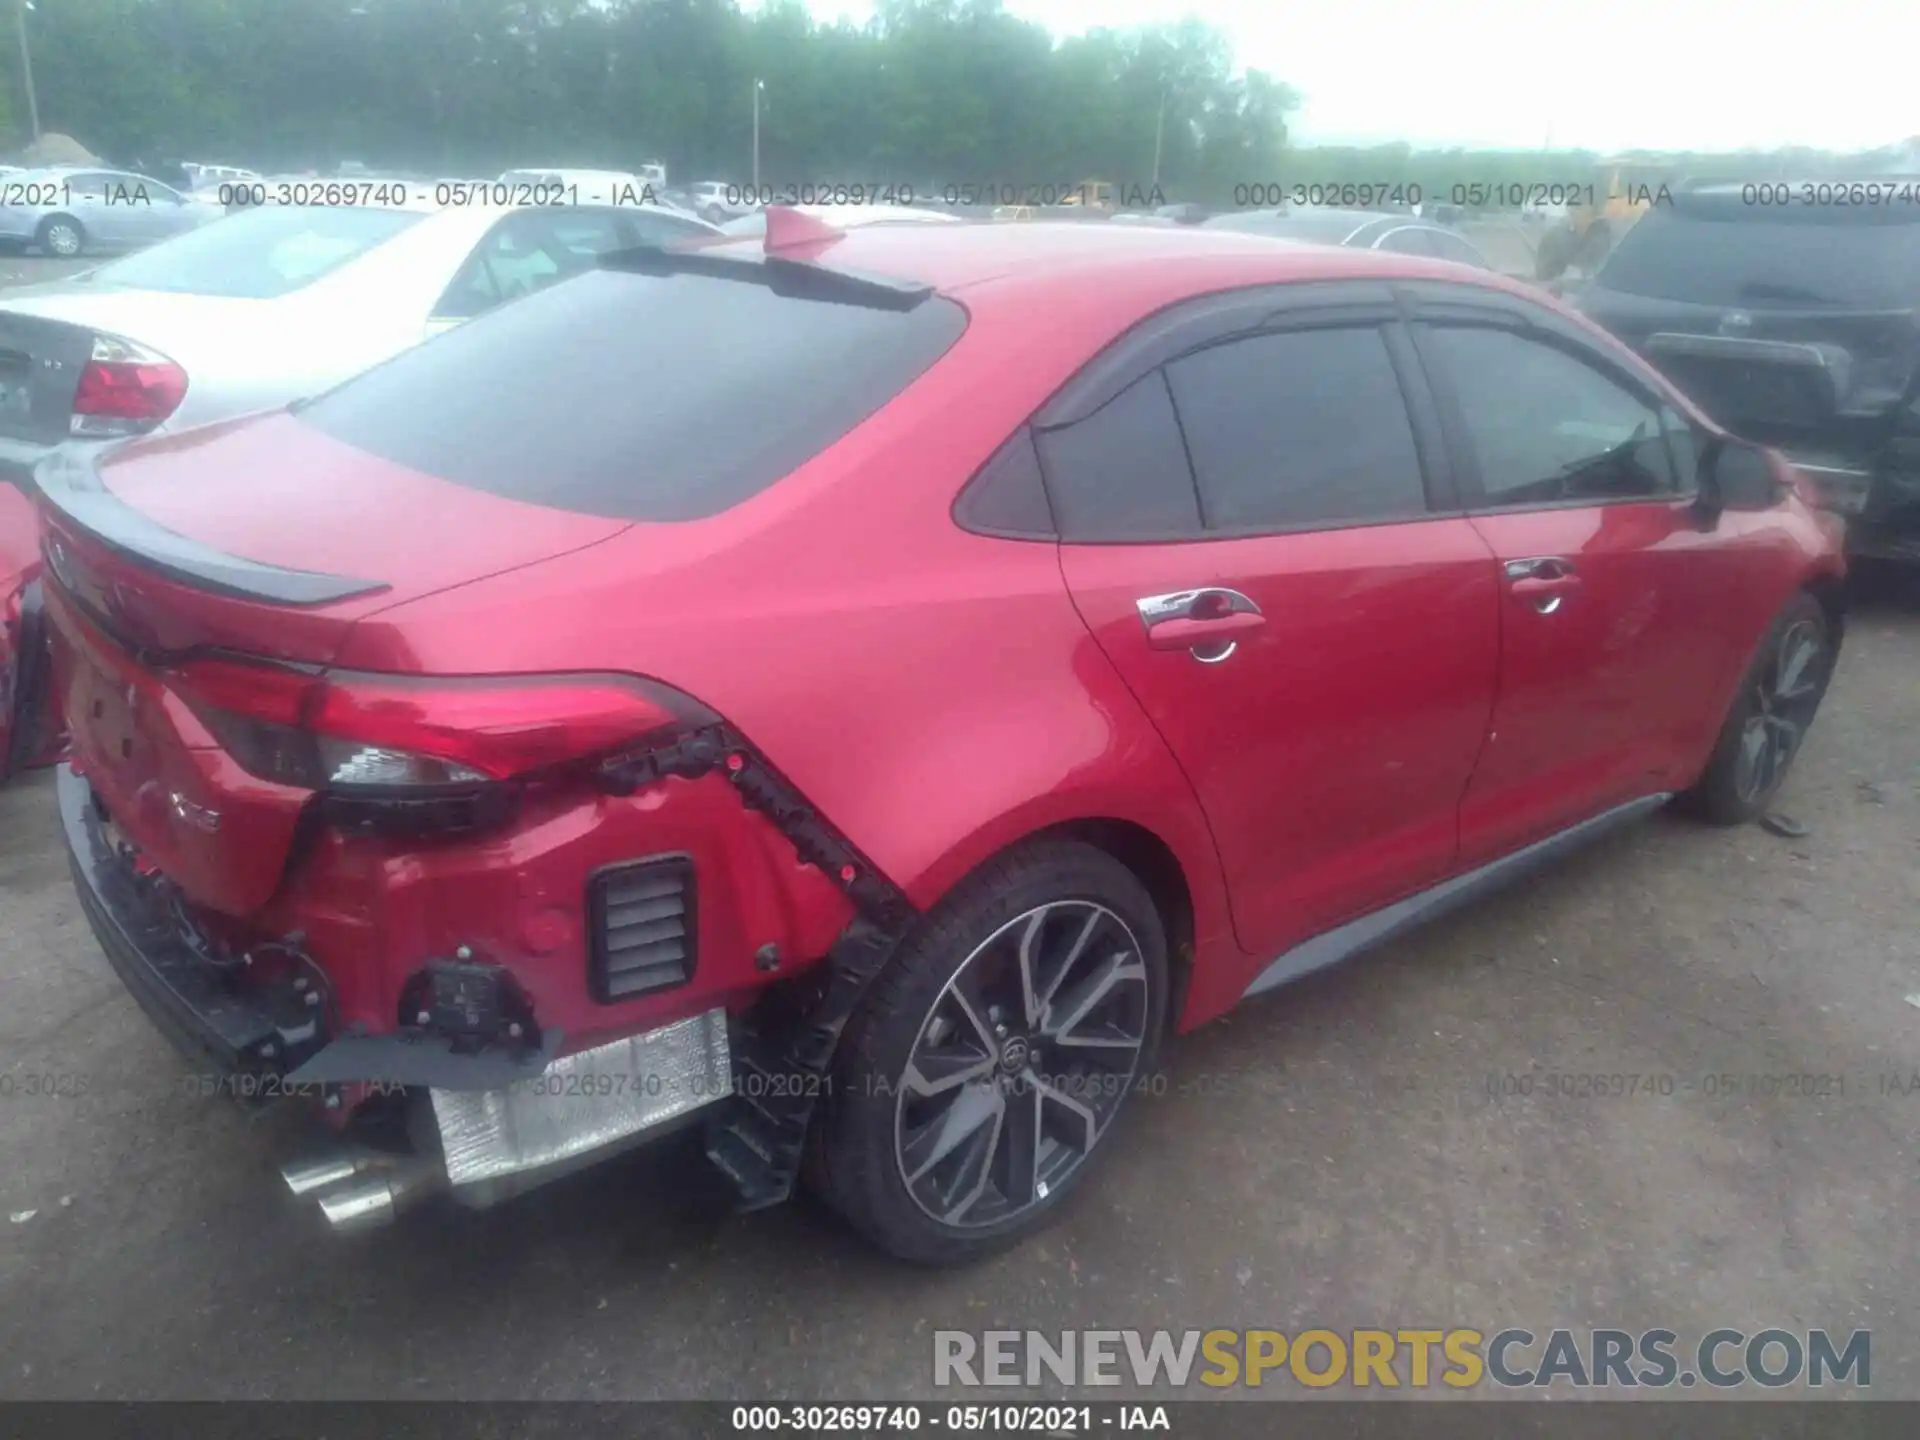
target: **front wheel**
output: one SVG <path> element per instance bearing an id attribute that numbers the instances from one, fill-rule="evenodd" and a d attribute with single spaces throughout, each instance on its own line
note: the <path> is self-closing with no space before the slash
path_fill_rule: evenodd
<path id="1" fill-rule="evenodd" d="M 1103 851 L 1077 842 L 1039 842 L 1008 853 L 971 877 L 904 942 L 848 1028 L 836 1060 L 833 1089 L 816 1137 L 811 1180 L 854 1227 L 895 1256 L 922 1263 L 953 1264 L 986 1257 L 1043 1227 L 1082 1180 L 1133 1091 L 1148 1083 L 1168 1004 L 1166 940 L 1156 908 L 1138 878 Z"/>
<path id="2" fill-rule="evenodd" d="M 1685 808 L 1714 824 L 1731 825 L 1753 821 L 1766 811 L 1784 782 L 1830 682 L 1836 654 L 1834 630 L 1825 611 L 1815 598 L 1803 592 L 1795 597 L 1776 618 L 1743 679 L 1706 768 L 1697 784 L 1680 797 Z"/>
<path id="3" fill-rule="evenodd" d="M 42 222 L 37 234 L 38 245 L 47 253 L 60 258 L 73 258 L 82 254 L 86 244 L 85 232 L 79 221 L 67 215 L 55 215 Z"/>

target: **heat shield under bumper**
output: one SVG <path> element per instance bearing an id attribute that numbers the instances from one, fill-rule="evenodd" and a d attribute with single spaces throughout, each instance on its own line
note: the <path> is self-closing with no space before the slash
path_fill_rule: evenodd
<path id="1" fill-rule="evenodd" d="M 433 1089 L 430 1093 L 452 1196 L 466 1205 L 484 1205 L 573 1168 L 573 1162 L 596 1160 L 610 1147 L 656 1130 L 733 1093 L 726 1012 L 716 1010 L 555 1060 L 540 1073 L 499 1089 L 482 1091 Z"/>

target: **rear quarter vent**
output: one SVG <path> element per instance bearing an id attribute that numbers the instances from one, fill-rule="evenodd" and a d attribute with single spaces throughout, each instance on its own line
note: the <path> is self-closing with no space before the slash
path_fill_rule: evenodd
<path id="1" fill-rule="evenodd" d="M 601 869 L 589 880 L 590 951 L 588 984 L 595 999 L 604 1004 L 680 986 L 692 978 L 696 959 L 697 912 L 694 867 L 690 856 L 669 854 Z"/>

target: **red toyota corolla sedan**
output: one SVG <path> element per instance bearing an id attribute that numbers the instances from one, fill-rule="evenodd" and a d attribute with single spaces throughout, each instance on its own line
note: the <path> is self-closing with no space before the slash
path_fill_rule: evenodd
<path id="1" fill-rule="evenodd" d="M 1034 1230 L 1082 1179 L 1166 1036 L 1363 948 L 1675 796 L 1720 823 L 1755 817 L 1778 788 L 1823 694 L 1842 638 L 1840 539 L 1777 457 L 1730 440 L 1621 345 L 1526 289 L 1443 262 L 1188 230 L 1067 225 L 827 228 L 783 211 L 767 237 L 681 254 L 631 250 L 292 409 L 52 465 L 39 476 L 56 681 L 73 740 L 57 791 L 81 903 L 126 984 L 221 1091 L 310 1097 L 340 1133 L 285 1178 L 343 1229 L 375 1223 L 434 1190 L 480 1205 L 690 1119 L 748 1207 L 781 1199 L 804 1177 L 860 1230 L 901 1257 L 959 1261 Z"/>

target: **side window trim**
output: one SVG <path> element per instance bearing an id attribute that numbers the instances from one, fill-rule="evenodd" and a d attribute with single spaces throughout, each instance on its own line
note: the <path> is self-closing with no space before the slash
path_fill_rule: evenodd
<path id="1" fill-rule="evenodd" d="M 1206 344 L 1260 332 L 1291 316 L 1350 313 L 1358 320 L 1364 310 L 1391 315 L 1395 302 L 1391 289 L 1381 283 L 1346 281 L 1318 283 L 1265 283 L 1183 301 L 1142 320 L 1088 362 L 1042 405 L 1032 420 L 1038 429 L 1051 429 L 1084 419 L 1141 377 Z"/>
<path id="2" fill-rule="evenodd" d="M 1700 444 L 1699 433 L 1685 415 L 1670 401 L 1662 399 L 1656 407 L 1669 464 L 1676 481 L 1676 489 L 1672 497 L 1676 502 L 1697 503 L 1699 499 L 1698 477 Z M 1676 447 L 1682 434 L 1693 447 L 1694 452 L 1691 462 L 1683 470 Z M 1691 477 L 1691 484 L 1684 490 L 1679 488 L 1679 479 L 1683 473 Z"/>
<path id="3" fill-rule="evenodd" d="M 1533 323 L 1529 317 L 1516 311 L 1489 309 L 1478 315 L 1460 313 L 1435 316 L 1432 311 L 1407 326 L 1412 344 L 1438 406 L 1440 423 L 1458 485 L 1459 500 L 1464 513 L 1514 513 L 1633 504 L 1687 504 L 1697 499 L 1697 493 L 1674 490 L 1653 496 L 1587 497 L 1519 504 L 1501 504 L 1488 498 L 1476 450 L 1466 430 L 1464 412 L 1448 369 L 1424 337 L 1432 327 L 1498 329 L 1531 343 L 1546 345 L 1589 369 L 1643 403 L 1659 422 L 1670 473 L 1677 481 L 1679 473 L 1662 413 L 1673 408 L 1671 401 L 1585 343 Z"/>
<path id="4" fill-rule="evenodd" d="M 1430 518 L 1457 515 L 1463 512 L 1460 488 L 1442 420 L 1442 412 L 1406 322 L 1398 319 L 1381 327 L 1381 334 L 1397 377 L 1412 432 Z"/>

